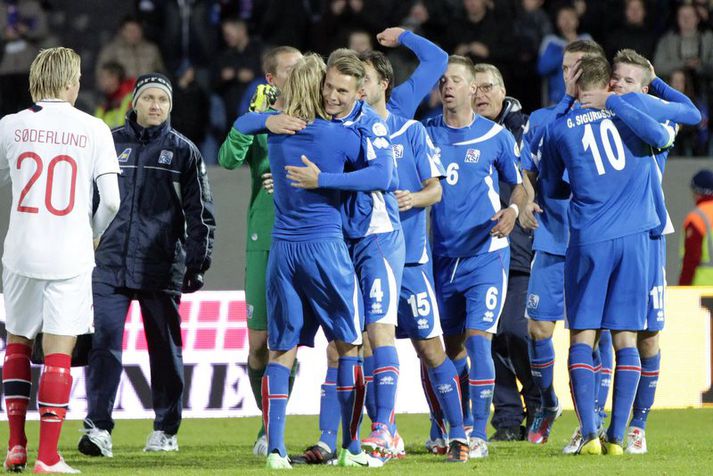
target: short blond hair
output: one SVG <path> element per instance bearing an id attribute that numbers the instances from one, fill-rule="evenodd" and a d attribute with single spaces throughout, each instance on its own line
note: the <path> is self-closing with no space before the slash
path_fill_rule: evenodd
<path id="1" fill-rule="evenodd" d="M 334 68 L 341 74 L 354 77 L 356 81 L 357 88 L 360 88 L 366 75 L 364 65 L 356 52 L 346 48 L 341 48 L 332 52 L 329 57 L 327 63 L 327 68 Z"/>
<path id="2" fill-rule="evenodd" d="M 614 58 L 613 63 L 615 65 L 621 63 L 640 67 L 643 71 L 641 87 L 644 87 L 649 85 L 653 79 L 653 74 L 651 70 L 649 61 L 642 55 L 631 49 L 623 49 L 618 51 Z"/>
<path id="3" fill-rule="evenodd" d="M 298 61 L 292 70 L 284 87 L 285 114 L 300 118 L 308 122 L 312 122 L 318 117 L 328 120 L 329 117 L 324 109 L 321 93 L 321 89 L 326 70 L 326 66 L 320 55 L 309 53 Z"/>
<path id="4" fill-rule="evenodd" d="M 79 81 L 81 58 L 73 49 L 64 47 L 57 47 L 41 50 L 31 64 L 29 76 L 30 91 L 33 101 L 49 98 L 59 98 L 66 86 L 75 84 Z"/>
<path id="5" fill-rule="evenodd" d="M 473 63 L 471 59 L 467 57 L 459 55 L 450 55 L 448 59 L 448 65 L 454 64 L 455 65 L 462 65 L 470 76 L 473 82 L 475 78 L 475 68 Z"/>

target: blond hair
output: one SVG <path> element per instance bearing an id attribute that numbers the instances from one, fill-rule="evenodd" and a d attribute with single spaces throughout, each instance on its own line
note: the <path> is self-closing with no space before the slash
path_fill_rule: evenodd
<path id="1" fill-rule="evenodd" d="M 300 118 L 308 122 L 312 121 L 318 117 L 329 120 L 329 117 L 325 111 L 321 94 L 321 89 L 326 69 L 326 65 L 320 56 L 314 53 L 308 53 L 295 65 L 289 76 L 284 88 L 284 97 L 286 106 L 284 112 L 288 115 Z"/>
<path id="2" fill-rule="evenodd" d="M 473 63 L 471 59 L 467 57 L 459 55 L 450 55 L 448 59 L 448 65 L 454 64 L 457 65 L 462 65 L 470 76 L 472 82 L 475 78 L 475 68 Z"/>
<path id="3" fill-rule="evenodd" d="M 618 51 L 614 58 L 613 63 L 615 65 L 620 63 L 639 67 L 643 70 L 641 87 L 644 87 L 649 85 L 653 79 L 653 74 L 651 70 L 649 61 L 642 55 L 631 49 L 623 49 Z"/>
<path id="4" fill-rule="evenodd" d="M 579 88 L 584 91 L 596 88 L 608 86 L 611 75 L 611 68 L 606 58 L 601 56 L 586 56 L 581 59 L 580 65 L 581 71 L 581 75 L 576 83 Z"/>
<path id="5" fill-rule="evenodd" d="M 361 87 L 366 74 L 364 66 L 358 55 L 355 51 L 345 48 L 341 48 L 332 52 L 329 57 L 327 63 L 327 68 L 334 68 L 341 74 L 354 77 L 356 81 L 356 87 L 359 88 Z"/>
<path id="6" fill-rule="evenodd" d="M 80 57 L 72 48 L 57 47 L 41 50 L 31 64 L 29 76 L 30 91 L 33 101 L 50 98 L 59 98 L 67 86 L 75 84 L 79 81 L 80 69 Z"/>

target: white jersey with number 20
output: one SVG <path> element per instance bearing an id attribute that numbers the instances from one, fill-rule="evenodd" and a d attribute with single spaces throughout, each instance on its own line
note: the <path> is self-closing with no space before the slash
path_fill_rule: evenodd
<path id="1" fill-rule="evenodd" d="M 39 102 L 33 107 L 0 119 L 0 176 L 9 173 L 12 183 L 12 201 L 9 228 L 4 244 L 3 264 L 6 269 L 17 274 L 37 279 L 53 280 L 70 278 L 92 269 L 94 265 L 92 222 L 93 190 L 94 180 L 102 174 L 121 173 L 109 127 L 100 120 L 80 111 L 64 101 L 48 100 Z"/>

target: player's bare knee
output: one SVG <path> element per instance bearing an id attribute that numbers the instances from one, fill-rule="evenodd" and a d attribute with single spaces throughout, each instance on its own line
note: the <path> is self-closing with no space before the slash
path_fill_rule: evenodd
<path id="1" fill-rule="evenodd" d="M 372 350 L 379 347 L 388 346 L 395 346 L 395 326 L 386 324 L 373 323 L 367 326 L 367 332 L 369 337 L 369 341 Z"/>
<path id="2" fill-rule="evenodd" d="M 28 347 L 32 347 L 33 343 L 33 339 L 29 339 L 25 337 L 12 334 L 8 333 L 7 336 L 7 344 L 18 344 L 23 345 Z"/>
<path id="3" fill-rule="evenodd" d="M 329 367 L 338 367 L 339 353 L 334 341 L 329 343 L 327 347 L 327 359 Z"/>
<path id="4" fill-rule="evenodd" d="M 493 335 L 494 334 L 489 332 L 473 329 L 468 329 L 467 333 L 468 337 L 475 336 L 480 336 L 484 337 L 489 340 L 492 340 Z"/>
<path id="5" fill-rule="evenodd" d="M 414 340 L 413 343 L 419 358 L 430 368 L 434 368 L 439 366 L 446 360 L 446 354 L 441 343 L 439 338 L 435 337 L 430 339 L 420 340 Z"/>
<path id="6" fill-rule="evenodd" d="M 546 321 L 542 321 L 528 320 L 528 331 L 530 338 L 534 341 L 542 340 L 551 338 L 553 335 L 554 327 L 555 327 L 553 322 Z"/>
<path id="7" fill-rule="evenodd" d="M 640 332 L 637 337 L 637 345 L 639 352 L 641 358 L 650 358 L 655 356 L 660 352 L 659 343 L 659 332 Z"/>
<path id="8" fill-rule="evenodd" d="M 613 345 L 616 351 L 627 348 L 637 347 L 637 333 L 632 331 L 616 331 L 612 330 L 611 332 Z"/>
<path id="9" fill-rule="evenodd" d="M 68 355 L 72 354 L 76 341 L 76 336 L 67 336 L 45 333 L 42 340 L 42 344 L 44 355 L 48 355 L 58 353 Z"/>

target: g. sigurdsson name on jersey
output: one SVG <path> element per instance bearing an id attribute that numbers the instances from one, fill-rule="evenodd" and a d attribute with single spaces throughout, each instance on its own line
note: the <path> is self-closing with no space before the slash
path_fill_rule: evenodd
<path id="1" fill-rule="evenodd" d="M 607 109 L 602 110 L 591 110 L 584 112 L 578 114 L 572 118 L 567 118 L 567 127 L 572 128 L 578 126 L 585 125 L 592 122 L 613 117 L 617 114 Z"/>

